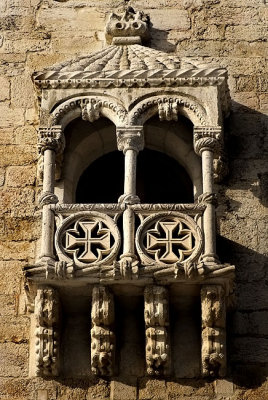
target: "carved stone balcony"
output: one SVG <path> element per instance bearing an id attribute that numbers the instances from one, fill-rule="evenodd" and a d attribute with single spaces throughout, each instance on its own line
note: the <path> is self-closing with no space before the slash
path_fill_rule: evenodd
<path id="1" fill-rule="evenodd" d="M 158 284 L 187 281 L 203 283 L 207 279 L 216 283 L 220 280 L 228 282 L 234 271 L 234 267 L 227 264 L 223 265 L 219 263 L 212 265 L 203 261 L 204 245 L 203 216 L 207 206 L 206 202 L 199 201 L 193 204 L 111 204 L 57 204 L 49 206 L 55 217 L 55 234 L 53 227 L 50 235 L 47 239 L 55 249 L 53 257 L 41 260 L 34 266 L 27 266 L 26 271 L 27 278 L 36 283 L 46 283 L 57 280 L 59 284 L 67 279 L 71 286 L 73 280 L 80 280 L 89 282 L 114 283 L 121 279 L 128 280 L 138 280 L 145 284 L 149 282 Z M 123 217 L 127 213 L 127 222 L 130 228 L 125 231 Z M 124 252 L 124 246 L 133 250 L 128 253 Z"/>

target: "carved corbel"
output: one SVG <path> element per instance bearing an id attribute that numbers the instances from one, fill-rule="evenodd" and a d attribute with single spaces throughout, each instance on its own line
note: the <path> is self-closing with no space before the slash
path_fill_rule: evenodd
<path id="1" fill-rule="evenodd" d="M 90 100 L 83 104 L 81 104 L 82 114 L 82 119 L 86 121 L 93 122 L 96 120 L 98 120 L 100 117 L 101 102 L 93 99 Z"/>
<path id="2" fill-rule="evenodd" d="M 52 288 L 38 288 L 35 300 L 34 317 L 35 315 L 35 334 L 36 376 L 59 376 L 59 346 L 60 328 L 59 330 L 60 322 L 60 306 L 59 297 L 56 289 Z"/>
<path id="3" fill-rule="evenodd" d="M 202 375 L 205 377 L 223 377 L 226 373 L 226 335 L 225 326 L 226 316 L 225 295 L 225 291 L 221 285 L 208 285 L 202 287 L 201 292 L 202 323 L 202 348 L 201 355 Z"/>
<path id="4" fill-rule="evenodd" d="M 107 287 L 100 286 L 94 287 L 92 297 L 92 305 L 91 318 L 93 326 L 91 330 L 91 367 L 92 371 L 95 375 L 106 376 L 112 376 L 114 372 L 115 346 L 115 335 L 113 331 L 114 315 L 114 301 L 113 296 Z"/>
<path id="5" fill-rule="evenodd" d="M 144 312 L 146 331 L 146 359 L 147 375 L 166 375 L 169 373 L 170 365 L 170 353 L 168 331 L 169 320 L 168 301 L 168 292 L 166 288 L 159 286 L 154 286 L 150 287 L 146 287 L 144 292 L 145 306 Z"/>
<path id="6" fill-rule="evenodd" d="M 178 102 L 172 99 L 165 98 L 165 99 L 158 100 L 158 107 L 159 117 L 160 121 L 165 121 L 163 120 L 172 121 L 172 120 L 177 121 L 178 119 Z"/>

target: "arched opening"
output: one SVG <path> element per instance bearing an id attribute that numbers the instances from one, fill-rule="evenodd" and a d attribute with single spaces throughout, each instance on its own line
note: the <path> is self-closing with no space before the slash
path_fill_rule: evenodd
<path id="1" fill-rule="evenodd" d="M 78 182 L 76 193 L 76 203 L 117 203 L 119 196 L 123 193 L 124 177 L 124 157 L 122 152 L 115 151 L 110 153 L 109 153 L 102 156 L 93 162 L 82 174 Z"/>
<path id="2" fill-rule="evenodd" d="M 193 186 L 190 178 L 185 170 L 176 160 L 161 152 L 154 150 L 146 149 L 138 154 L 137 171 L 137 193 L 142 203 L 189 203 L 193 202 Z"/>
<path id="3" fill-rule="evenodd" d="M 154 150 L 146 149 L 138 154 L 137 173 L 137 194 L 143 203 L 188 203 L 193 202 L 193 186 L 190 178 L 185 170 L 177 161 L 163 153 Z M 123 194 L 124 170 L 124 158 L 122 152 L 116 151 L 104 155 L 93 162 L 82 174 L 78 182 L 76 193 L 76 203 L 113 203 L 118 201 L 119 196 Z"/>
<path id="4" fill-rule="evenodd" d="M 188 175 L 193 187 L 193 195 L 195 200 L 202 192 L 202 175 L 201 160 L 194 151 L 193 144 L 193 123 L 187 118 L 179 114 L 178 117 L 178 121 L 160 121 L 158 115 L 156 115 L 147 120 L 144 126 L 145 147 L 152 150 L 155 150 L 164 154 L 173 160 L 175 160 L 175 164 L 181 166 L 181 172 L 178 171 L 178 179 L 176 179 L 175 185 L 178 185 L 181 193 L 180 197 L 185 189 L 183 185 L 187 186 L 187 178 L 183 178 Z M 168 169 L 163 168 L 164 172 L 162 182 L 158 181 L 158 188 L 166 179 L 167 181 L 172 173 L 172 165 Z M 178 201 L 171 201 L 174 202 L 188 202 L 192 201 L 187 195 L 186 198 Z M 155 165 L 155 171 L 159 166 Z M 152 166 L 152 172 L 154 169 Z"/>

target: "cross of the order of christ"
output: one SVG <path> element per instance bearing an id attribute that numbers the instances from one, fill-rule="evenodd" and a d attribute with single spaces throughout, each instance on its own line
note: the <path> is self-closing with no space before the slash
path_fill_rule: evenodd
<path id="1" fill-rule="evenodd" d="M 68 253 L 73 253 L 75 258 L 80 261 L 88 263 L 99 261 L 102 259 L 103 255 L 107 254 L 111 249 L 111 237 L 110 230 L 106 228 L 103 228 L 102 223 L 98 221 L 77 221 L 73 229 L 69 229 L 66 233 L 65 248 Z M 84 233 L 84 237 L 80 237 L 79 226 L 81 227 Z M 79 255 L 78 254 L 81 247 L 85 250 Z M 96 230 L 97 227 L 97 233 L 95 238 L 93 235 Z M 92 250 L 94 245 L 95 252 Z M 75 234 L 76 236 L 72 235 Z"/>
<path id="2" fill-rule="evenodd" d="M 193 242 L 192 233 L 189 229 L 183 228 L 181 221 L 158 221 L 154 229 L 149 230 L 147 233 L 147 242 L 146 247 L 148 252 L 155 255 L 156 259 L 165 263 L 173 263 L 183 261 L 186 255 L 190 255 L 193 250 Z M 165 234 L 165 237 L 161 237 L 160 226 Z M 163 249 L 163 252 L 160 251 Z"/>

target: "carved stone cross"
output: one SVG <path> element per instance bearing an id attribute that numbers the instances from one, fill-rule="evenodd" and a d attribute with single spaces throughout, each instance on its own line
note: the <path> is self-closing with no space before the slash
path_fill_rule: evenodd
<path id="1" fill-rule="evenodd" d="M 193 247 L 192 238 L 192 234 L 190 230 L 183 228 L 181 222 L 177 221 L 163 221 L 157 223 L 155 229 L 148 230 L 147 237 L 147 251 L 154 254 L 161 261 L 168 263 L 174 263 L 179 261 L 183 261 L 185 254 L 189 254 Z M 161 237 L 161 233 L 159 230 L 160 226 L 163 230 L 166 237 Z M 159 257 L 159 254 L 163 246 L 165 250 L 163 255 Z M 177 232 L 174 238 L 174 232 Z M 174 249 L 176 245 L 176 253 Z"/>
<path id="2" fill-rule="evenodd" d="M 80 221 L 77 227 L 77 223 L 74 229 L 69 229 L 66 233 L 66 242 L 65 246 L 67 252 L 71 252 L 76 254 L 77 259 L 84 262 L 91 262 L 98 261 L 102 258 L 102 254 L 106 254 L 110 249 L 110 245 L 111 241 L 110 232 L 107 228 L 102 228 L 101 223 L 94 221 Z M 72 233 L 80 234 L 78 227 L 79 225 L 85 233 L 85 237 L 77 237 L 72 235 Z M 83 253 L 77 256 L 79 250 L 79 245 L 84 247 Z M 98 225 L 97 237 L 92 236 L 94 230 Z M 94 254 L 92 250 L 93 246 L 94 246 L 98 255 Z"/>

